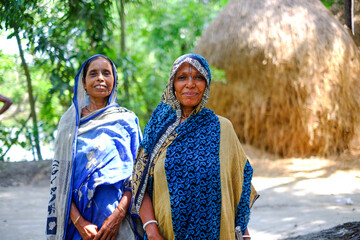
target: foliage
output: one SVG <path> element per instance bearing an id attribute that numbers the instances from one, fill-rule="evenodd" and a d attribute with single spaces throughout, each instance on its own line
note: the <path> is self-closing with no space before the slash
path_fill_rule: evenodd
<path id="1" fill-rule="evenodd" d="M 71 103 L 75 75 L 83 62 L 93 54 L 100 53 L 107 55 L 112 59 L 117 67 L 119 79 L 118 100 L 119 104 L 128 108 L 137 114 L 143 129 L 159 99 L 166 84 L 172 63 L 180 55 L 192 51 L 203 30 L 227 2 L 227 0 L 160 0 L 156 1 L 144 0 L 103 0 L 85 1 L 11 0 L 0 2 L 0 29 L 11 29 L 12 24 L 20 24 L 21 38 L 26 44 L 27 56 L 30 60 L 30 68 L 37 105 L 37 112 L 44 143 L 53 141 L 53 133 L 61 116 Z M 29 150 L 32 146 L 31 141 L 27 140 L 21 141 L 14 139 L 29 116 L 29 109 L 27 97 L 25 79 L 20 68 L 19 57 L 0 54 L 0 83 L 2 87 L 1 93 L 11 98 L 14 104 L 6 114 L 5 121 L 1 121 L 1 138 L 0 145 L 7 146 L 12 142 Z M 122 36 L 119 11 L 119 4 L 123 4 L 125 12 L 125 36 Z M 26 126 L 19 135 L 27 136 L 26 132 L 31 133 L 31 128 Z M 125 49 L 121 48 L 122 39 L 126 39 Z M 10 32 L 7 38 L 12 38 L 14 33 Z M 3 147 L 0 154 L 4 152 Z"/>
<path id="2" fill-rule="evenodd" d="M 343 0 L 321 0 L 322 3 L 329 9 L 331 8 L 332 4 L 336 3 L 343 4 Z"/>

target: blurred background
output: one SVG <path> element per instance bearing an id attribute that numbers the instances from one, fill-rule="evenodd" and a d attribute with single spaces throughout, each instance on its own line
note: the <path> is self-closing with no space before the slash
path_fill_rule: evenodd
<path id="1" fill-rule="evenodd" d="M 0 95 L 13 101 L 11 107 L 0 116 L 0 161 L 13 161 L 51 159 L 56 127 L 61 116 L 71 104 L 75 76 L 82 63 L 92 54 L 102 53 L 113 59 L 117 67 L 119 79 L 119 104 L 135 112 L 139 118 L 143 129 L 159 100 L 166 83 L 172 62 L 183 53 L 195 52 L 204 56 L 212 66 L 213 80 L 209 108 L 231 120 L 242 143 L 282 156 L 326 156 L 347 153 L 358 155 L 360 106 L 359 99 L 359 50 L 359 7 L 357 2 L 346 8 L 352 1 L 325 0 L 321 1 L 296 1 L 274 0 L 260 1 L 196 0 L 175 0 L 59 1 L 11 0 L 2 2 L 0 9 Z"/>

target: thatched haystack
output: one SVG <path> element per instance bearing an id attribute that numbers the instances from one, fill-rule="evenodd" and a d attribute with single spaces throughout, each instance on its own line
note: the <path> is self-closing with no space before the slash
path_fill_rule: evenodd
<path id="1" fill-rule="evenodd" d="M 353 40 L 340 22 L 317 0 L 230 0 L 227 5 L 203 33 L 195 51 L 205 57 L 211 65 L 225 70 L 227 84 L 216 82 L 212 85 L 209 106 L 218 114 L 228 117 L 232 122 L 241 141 L 284 156 L 328 155 L 359 147 L 358 137 L 360 133 L 360 73 L 359 54 Z"/>

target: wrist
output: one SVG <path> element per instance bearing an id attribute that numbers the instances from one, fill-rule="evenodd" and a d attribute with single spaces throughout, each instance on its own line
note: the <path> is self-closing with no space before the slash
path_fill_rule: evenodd
<path id="1" fill-rule="evenodd" d="M 73 221 L 73 225 L 76 226 L 76 225 L 80 219 L 81 218 L 81 214 L 79 214 L 77 218 Z"/>
<path id="2" fill-rule="evenodd" d="M 144 232 L 145 230 L 149 239 L 155 238 L 153 239 L 155 239 L 160 235 L 158 227 L 158 222 L 155 220 L 148 220 L 143 226 Z"/>
<path id="3" fill-rule="evenodd" d="M 116 211 L 121 214 L 119 215 L 124 217 L 126 214 L 126 212 L 124 208 L 119 205 L 118 205 L 116 209 L 114 210 Z"/>

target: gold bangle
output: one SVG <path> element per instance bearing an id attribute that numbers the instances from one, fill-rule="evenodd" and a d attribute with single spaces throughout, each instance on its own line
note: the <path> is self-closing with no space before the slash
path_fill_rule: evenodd
<path id="1" fill-rule="evenodd" d="M 125 215 L 126 213 L 126 212 L 123 207 L 122 208 L 119 204 L 117 208 L 120 212 L 122 211 Z"/>
<path id="2" fill-rule="evenodd" d="M 81 216 L 81 214 L 79 214 L 79 215 L 73 223 L 74 226 L 80 218 Z"/>

